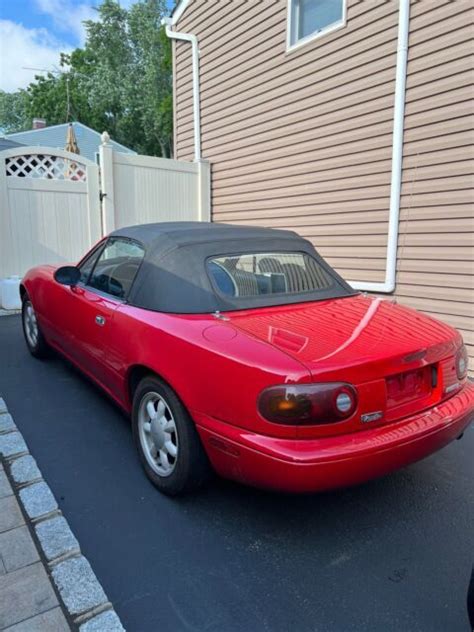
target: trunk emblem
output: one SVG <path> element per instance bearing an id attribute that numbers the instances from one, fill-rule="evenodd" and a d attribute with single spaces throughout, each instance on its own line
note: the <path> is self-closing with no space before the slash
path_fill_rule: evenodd
<path id="1" fill-rule="evenodd" d="M 361 415 L 361 422 L 363 423 L 367 423 L 375 421 L 383 417 L 383 412 L 381 411 L 376 411 L 374 412 L 373 412 Z"/>

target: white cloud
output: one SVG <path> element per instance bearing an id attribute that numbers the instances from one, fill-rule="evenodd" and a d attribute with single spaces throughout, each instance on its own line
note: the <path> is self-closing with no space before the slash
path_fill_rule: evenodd
<path id="1" fill-rule="evenodd" d="M 30 29 L 9 20 L 0 20 L 0 89 L 10 92 L 25 87 L 34 79 L 34 75 L 39 73 L 32 70 L 25 70 L 24 67 L 44 68 L 51 69 L 59 63 L 60 52 L 69 52 L 71 47 L 53 37 L 44 29 Z"/>
<path id="2" fill-rule="evenodd" d="M 34 0 L 38 10 L 47 15 L 53 20 L 54 25 L 59 31 L 72 35 L 77 41 L 80 46 L 85 42 L 85 29 L 83 23 L 84 20 L 97 19 L 97 13 L 90 3 L 82 2 L 75 0 Z"/>

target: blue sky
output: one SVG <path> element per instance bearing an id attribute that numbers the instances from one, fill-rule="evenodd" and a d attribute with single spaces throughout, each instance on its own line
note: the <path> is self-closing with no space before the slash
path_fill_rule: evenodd
<path id="1" fill-rule="evenodd" d="M 24 68 L 28 67 L 53 69 L 58 64 L 60 52 L 67 52 L 82 44 L 84 40 L 84 29 L 81 22 L 86 19 L 93 19 L 96 14 L 95 8 L 99 5 L 101 0 L 0 0 L 0 90 L 13 91 L 27 86 L 37 72 Z M 122 6 L 127 7 L 137 0 L 119 0 Z M 172 0 L 168 0 L 168 5 L 172 6 Z"/>

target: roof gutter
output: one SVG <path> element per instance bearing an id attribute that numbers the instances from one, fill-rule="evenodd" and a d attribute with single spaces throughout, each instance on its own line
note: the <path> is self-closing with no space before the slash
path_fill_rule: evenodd
<path id="1" fill-rule="evenodd" d="M 166 35 L 172 39 L 184 41 L 191 43 L 192 49 L 192 64 L 193 86 L 193 108 L 194 130 L 194 139 L 195 161 L 201 161 L 201 135 L 200 112 L 200 90 L 199 67 L 199 52 L 197 36 L 193 34 L 180 32 L 172 30 L 188 3 L 184 1 L 175 11 L 171 18 L 163 18 L 162 23 L 165 27 Z"/>
<path id="2" fill-rule="evenodd" d="M 390 202 L 385 281 L 381 283 L 359 282 L 350 282 L 351 286 L 356 289 L 382 293 L 392 293 L 396 286 L 396 273 L 399 227 L 403 148 L 404 132 L 404 119 L 407 67 L 410 9 L 410 0 L 400 0 L 399 5 L 398 38 L 394 108 L 392 154 Z"/>

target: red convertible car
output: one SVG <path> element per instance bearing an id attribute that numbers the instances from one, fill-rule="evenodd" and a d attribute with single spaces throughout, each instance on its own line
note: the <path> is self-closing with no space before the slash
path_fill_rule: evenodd
<path id="1" fill-rule="evenodd" d="M 251 485 L 295 492 L 309 492 L 355 484 L 387 473 L 429 455 L 462 435 L 474 414 L 474 386 L 467 378 L 467 354 L 460 334 L 447 325 L 391 301 L 356 293 L 318 254 L 309 242 L 290 231 L 206 223 L 164 223 L 121 228 L 100 242 L 75 266 L 40 266 L 28 272 L 20 285 L 25 340 L 31 353 L 39 358 L 51 347 L 63 354 L 101 387 L 130 415 L 139 457 L 149 478 L 163 493 L 178 494 L 203 483 L 210 471 Z"/>

